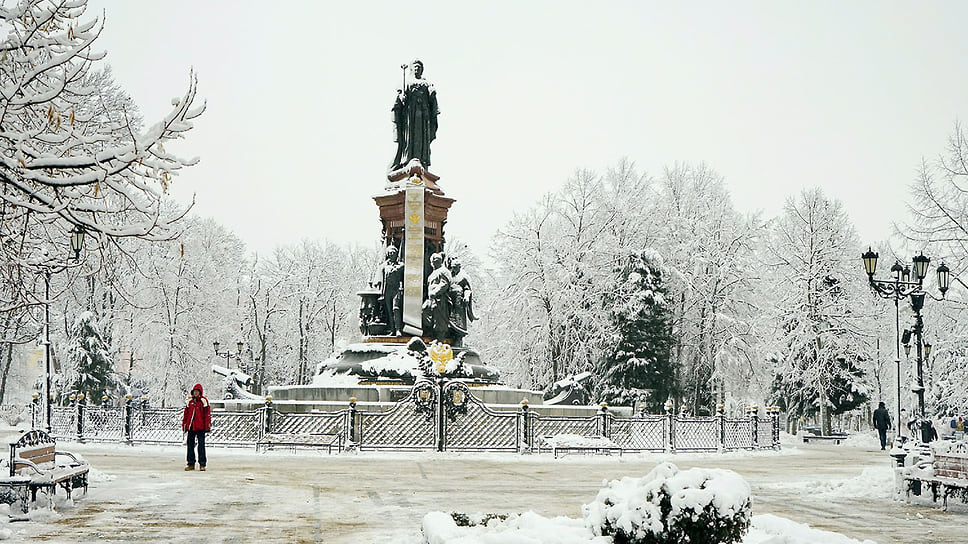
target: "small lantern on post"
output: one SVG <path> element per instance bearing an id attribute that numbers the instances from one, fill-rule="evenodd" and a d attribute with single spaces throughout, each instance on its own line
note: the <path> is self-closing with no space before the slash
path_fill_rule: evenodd
<path id="1" fill-rule="evenodd" d="M 272 431 L 273 409 L 272 402 L 273 404 L 273 399 L 271 395 L 267 395 L 265 398 L 265 418 L 264 435 L 270 434 Z"/>
<path id="2" fill-rule="evenodd" d="M 39 406 L 40 393 L 37 391 L 32 392 L 31 409 L 31 428 L 36 430 L 37 426 L 37 414 Z"/>
<path id="3" fill-rule="evenodd" d="M 869 247 L 868 251 L 862 254 L 862 257 L 866 273 L 872 279 L 876 271 L 876 267 L 878 258 L 878 253 L 873 252 L 872 248 Z"/>
<path id="4" fill-rule="evenodd" d="M 938 288 L 943 299 L 950 285 L 950 270 L 943 262 L 937 267 L 938 283 Z"/>
<path id="5" fill-rule="evenodd" d="M 520 453 L 525 454 L 531 454 L 531 444 L 532 440 L 530 434 L 530 426 L 529 403 L 528 398 L 523 398 L 520 403 L 521 407 L 522 427 L 522 434 L 523 438 L 520 450 Z"/>
<path id="6" fill-rule="evenodd" d="M 358 439 L 358 422 L 357 399 L 354 395 L 348 398 L 349 404 L 349 443 L 346 448 L 351 451 L 356 451 Z"/>
<path id="7" fill-rule="evenodd" d="M 914 273 L 919 283 L 923 281 L 927 274 L 928 267 L 930 262 L 930 257 L 924 256 L 923 252 L 912 258 Z"/>
<path id="8" fill-rule="evenodd" d="M 668 398 L 664 404 L 664 408 L 666 416 L 670 439 L 667 444 L 667 453 L 675 453 L 675 446 L 676 442 L 675 433 L 676 432 L 675 417 L 673 412 L 674 404 L 672 399 Z"/>
<path id="9" fill-rule="evenodd" d="M 600 402 L 600 412 L 599 435 L 603 437 L 608 438 L 610 434 L 609 429 L 609 419 L 608 406 L 606 402 Z"/>
<path id="10" fill-rule="evenodd" d="M 132 409 L 133 396 L 128 392 L 124 397 L 124 404 L 123 408 L 124 412 L 124 434 L 126 442 L 130 444 L 132 440 Z"/>
<path id="11" fill-rule="evenodd" d="M 84 443 L 84 435 L 85 403 L 85 394 L 82 392 L 77 394 L 77 402 L 76 406 L 77 412 L 77 416 L 76 420 L 77 426 L 77 438 L 79 442 Z"/>
<path id="12" fill-rule="evenodd" d="M 71 249 L 74 253 L 74 260 L 79 260 L 80 253 L 83 248 L 85 236 L 85 232 L 84 228 L 76 224 L 70 232 L 70 243 Z"/>

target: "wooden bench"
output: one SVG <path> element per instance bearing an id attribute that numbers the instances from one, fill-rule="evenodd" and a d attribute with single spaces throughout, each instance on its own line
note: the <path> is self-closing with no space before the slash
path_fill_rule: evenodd
<path id="1" fill-rule="evenodd" d="M 947 510 L 948 498 L 953 496 L 958 497 L 964 502 L 968 504 L 968 443 L 961 442 L 953 443 L 940 443 L 933 448 L 934 464 L 933 462 L 934 473 L 933 477 L 919 476 L 905 478 L 907 483 L 906 490 L 908 497 L 912 492 L 916 495 L 920 495 L 920 487 L 927 486 L 932 492 L 932 499 L 935 503 L 941 497 L 943 509 Z"/>
<path id="2" fill-rule="evenodd" d="M 54 439 L 43 430 L 32 430 L 21 435 L 17 441 L 10 443 L 9 478 L 3 479 L 11 481 L 12 485 L 21 486 L 25 483 L 31 502 L 36 501 L 37 490 L 43 491 L 52 499 L 58 486 L 64 489 L 69 500 L 74 488 L 83 487 L 86 495 L 88 487 L 89 464 L 68 452 L 56 451 Z M 28 509 L 25 502 L 24 513 Z"/>
<path id="3" fill-rule="evenodd" d="M 288 448 L 293 452 L 299 447 L 318 449 L 325 447 L 328 453 L 332 453 L 332 450 L 335 446 L 338 452 L 342 450 L 342 433 L 269 433 L 256 443 L 256 449 L 265 451 L 280 447 Z"/>
<path id="4" fill-rule="evenodd" d="M 841 441 L 847 439 L 847 435 L 831 435 L 827 436 L 821 435 L 816 435 L 805 433 L 802 436 L 803 443 L 808 443 L 811 441 L 821 441 L 832 442 L 839 445 Z"/>
<path id="5" fill-rule="evenodd" d="M 539 437 L 537 451 L 540 455 L 542 449 L 550 449 L 557 460 L 559 453 L 565 454 L 574 452 L 579 453 L 595 453 L 608 455 L 617 452 L 620 457 L 623 452 L 622 448 L 610 439 L 600 436 L 556 435 Z"/>

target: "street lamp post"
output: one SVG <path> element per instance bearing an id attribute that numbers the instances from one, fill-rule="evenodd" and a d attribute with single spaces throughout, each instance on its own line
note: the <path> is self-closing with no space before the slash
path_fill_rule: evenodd
<path id="1" fill-rule="evenodd" d="M 923 364 L 926 352 L 930 353 L 930 347 L 925 346 L 923 335 L 923 321 L 921 312 L 926 294 L 923 288 L 923 282 L 931 259 L 921 254 L 912 257 L 912 268 L 903 267 L 898 262 L 890 269 L 894 275 L 894 280 L 878 280 L 874 278 L 878 255 L 870 249 L 861 255 L 872 291 L 883 298 L 895 300 L 896 310 L 900 299 L 909 298 L 915 315 L 915 323 L 912 331 L 905 331 L 904 345 L 906 354 L 910 352 L 909 337 L 912 332 L 916 342 L 916 385 L 912 389 L 918 397 L 918 418 L 925 418 Z M 948 287 L 949 269 L 942 263 L 937 269 L 939 289 L 943 296 Z M 900 352 L 898 348 L 898 426 L 902 423 L 900 419 Z M 922 441 L 926 441 L 928 428 L 921 426 Z M 895 325 L 899 330 L 899 320 Z M 912 269 L 914 277 L 910 277 Z M 899 337 L 898 344 L 902 342 Z"/>
<path id="2" fill-rule="evenodd" d="M 242 341 L 238 341 L 236 345 L 237 347 L 237 352 L 233 354 L 232 350 L 219 351 L 220 342 L 214 340 L 213 344 L 215 351 L 217 357 L 226 357 L 226 368 L 230 368 L 230 359 L 234 354 L 241 362 L 241 355 L 244 344 Z"/>
<path id="3" fill-rule="evenodd" d="M 44 276 L 45 288 L 44 306 L 45 310 L 44 330 L 45 358 L 45 406 L 46 428 L 49 435 L 52 431 L 52 400 L 53 396 L 51 383 L 52 375 L 51 343 L 50 334 L 50 284 L 51 276 L 67 269 L 68 265 L 56 266 L 58 267 L 44 266 L 40 269 Z M 83 228 L 75 225 L 70 234 L 70 247 L 74 254 L 73 259 L 77 261 L 83 248 L 85 233 Z"/>

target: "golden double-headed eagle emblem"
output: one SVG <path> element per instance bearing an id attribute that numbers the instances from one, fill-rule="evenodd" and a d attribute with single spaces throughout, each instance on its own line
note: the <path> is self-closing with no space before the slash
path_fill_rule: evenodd
<path id="1" fill-rule="evenodd" d="M 453 352 L 450 345 L 442 343 L 433 344 L 429 349 L 429 354 L 431 359 L 435 364 L 435 369 L 438 374 L 443 374 L 446 369 L 447 363 L 453 359 Z"/>

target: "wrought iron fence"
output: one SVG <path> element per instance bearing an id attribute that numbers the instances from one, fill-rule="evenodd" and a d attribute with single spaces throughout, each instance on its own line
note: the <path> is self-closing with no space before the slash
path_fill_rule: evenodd
<path id="1" fill-rule="evenodd" d="M 83 433 L 86 440 L 97 441 L 110 441 L 114 442 L 121 441 L 125 436 L 125 422 L 123 407 L 95 406 L 84 407 L 84 426 L 87 430 Z"/>
<path id="2" fill-rule="evenodd" d="M 78 410 L 72 406 L 56 406 L 51 408 L 49 426 L 52 434 L 59 437 L 75 436 L 77 432 Z"/>
<path id="3" fill-rule="evenodd" d="M 660 452 L 665 451 L 669 438 L 668 417 L 659 415 L 645 415 L 637 417 L 612 417 L 609 426 L 611 440 L 624 450 L 631 451 L 641 451 Z"/>
<path id="4" fill-rule="evenodd" d="M 177 408 L 133 408 L 127 407 L 129 416 L 128 441 L 132 443 L 150 443 L 169 444 L 180 443 L 184 437 L 181 429 L 183 409 Z M 76 437 L 83 440 L 83 434 Z"/>
<path id="5" fill-rule="evenodd" d="M 500 411 L 486 405 L 462 382 L 423 380 L 414 385 L 408 396 L 383 411 L 359 410 L 354 398 L 343 411 L 319 413 L 280 413 L 269 400 L 264 407 L 247 411 L 212 411 L 212 429 L 207 442 L 214 445 L 250 447 L 279 443 L 289 446 L 325 446 L 329 449 L 388 450 L 485 451 L 530 452 L 550 440 L 568 440 L 567 434 L 628 451 L 674 452 L 723 451 L 742 449 L 779 449 L 779 410 L 767 408 L 767 417 L 761 419 L 754 407 L 742 418 L 727 418 L 722 412 L 710 417 L 692 417 L 668 413 L 661 415 L 618 416 L 604 406 L 593 416 L 555 416 L 538 414 L 524 402 L 520 409 Z M 85 441 L 174 444 L 183 443 L 182 408 L 134 407 L 130 401 L 121 406 L 89 406 L 79 402 L 66 406 L 51 407 L 51 432 L 57 437 Z M 35 427 L 42 423 L 43 409 L 36 403 L 27 406 L 28 416 Z"/>

